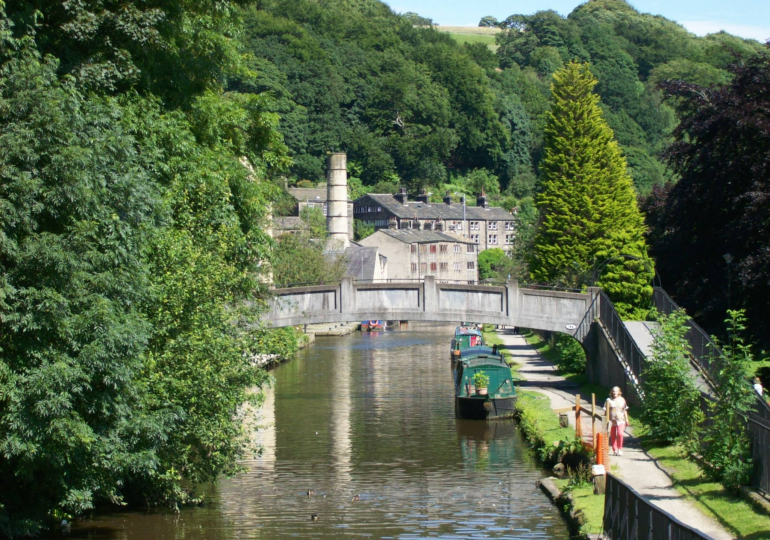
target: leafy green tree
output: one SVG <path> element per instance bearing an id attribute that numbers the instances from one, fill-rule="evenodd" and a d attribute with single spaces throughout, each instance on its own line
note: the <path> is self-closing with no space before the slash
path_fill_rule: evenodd
<path id="1" fill-rule="evenodd" d="M 491 16 L 484 16 L 486 17 L 482 17 L 478 25 L 480 27 L 495 27 L 499 25 L 500 23 L 495 17 Z"/>
<path id="2" fill-rule="evenodd" d="M 585 372 L 586 364 L 586 354 L 579 342 L 571 336 L 561 333 L 556 333 L 553 346 L 556 353 L 556 364 L 562 372 L 567 373 L 581 374 Z"/>
<path id="3" fill-rule="evenodd" d="M 690 363 L 692 349 L 685 335 L 689 329 L 687 314 L 682 310 L 667 315 L 658 314 L 657 319 L 660 325 L 653 333 L 654 338 L 651 348 L 652 354 L 645 367 L 641 385 L 644 395 L 642 419 L 649 428 L 651 436 L 661 441 L 680 444 L 691 451 L 698 451 L 700 425 L 704 418 L 700 408 L 700 392 L 697 387 Z"/>
<path id="4" fill-rule="evenodd" d="M 374 225 L 368 224 L 361 220 L 355 220 L 355 228 L 354 233 L 356 241 L 361 240 L 365 238 L 374 234 L 375 230 Z"/>
<path id="5" fill-rule="evenodd" d="M 751 347 L 745 341 L 743 334 L 746 329 L 746 320 L 743 310 L 728 310 L 727 329 L 727 341 L 721 345 L 723 354 L 714 354 L 711 359 L 713 368 L 710 372 L 714 381 L 715 400 L 709 403 L 711 421 L 704 435 L 704 458 L 711 475 L 719 480 L 730 490 L 749 483 L 753 469 L 749 436 L 747 426 L 748 414 L 756 404 L 757 397 L 747 376 L 748 363 L 752 360 Z"/>
<path id="6" fill-rule="evenodd" d="M 536 200 L 542 216 L 542 222 L 534 243 L 532 278 L 545 282 L 560 282 L 579 287 L 587 284 L 593 271 L 598 268 L 602 273 L 596 282 L 607 291 L 618 309 L 625 317 L 644 316 L 652 290 L 649 284 L 652 278 L 651 268 L 643 263 L 647 259 L 643 219 L 637 207 L 632 185 L 624 160 L 611 130 L 603 119 L 598 97 L 592 91 L 596 82 L 587 65 L 572 62 L 554 74 L 553 101 L 545 136 L 545 154 L 541 164 L 541 190 Z M 629 259 L 626 254 L 641 260 Z"/>
<path id="7" fill-rule="evenodd" d="M 142 408 L 147 392 L 142 380 L 142 355 L 153 330 L 139 307 L 151 296 L 149 268 L 141 255 L 160 203 L 135 142 L 122 128 L 125 115 L 116 99 L 83 95 L 71 79 L 58 82 L 56 59 L 39 56 L 31 39 L 10 40 L 8 21 L 0 16 L 0 239 L 0 318 L 3 327 L 0 344 L 0 536 L 14 537 L 37 533 L 53 508 L 61 515 L 77 514 L 92 509 L 98 500 L 122 501 L 121 483 L 132 469 L 157 469 L 159 443 L 181 418 L 178 410 L 170 406 L 155 414 Z"/>

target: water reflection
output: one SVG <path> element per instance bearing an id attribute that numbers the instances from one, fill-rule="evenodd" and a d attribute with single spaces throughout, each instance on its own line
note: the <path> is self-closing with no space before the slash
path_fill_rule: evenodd
<path id="1" fill-rule="evenodd" d="M 243 463 L 248 472 L 208 488 L 206 508 L 186 510 L 177 515 L 128 513 L 100 517 L 75 525 L 73 538 L 141 539 L 340 538 L 568 538 L 566 528 L 555 509 L 534 486 L 541 473 L 520 440 L 514 424 L 508 421 L 484 422 L 455 419 L 451 370 L 446 352 L 453 328 L 449 327 L 412 327 L 408 330 L 321 339 L 293 361 L 275 369 L 276 387 L 268 392 L 256 422 L 260 427 L 253 435 L 265 449 Z M 316 523 L 309 518 L 314 513 L 320 517 Z"/>

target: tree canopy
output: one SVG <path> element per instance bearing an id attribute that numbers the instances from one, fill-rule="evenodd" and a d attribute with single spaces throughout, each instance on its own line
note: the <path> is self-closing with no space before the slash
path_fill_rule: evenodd
<path id="1" fill-rule="evenodd" d="M 637 207 L 631 180 L 626 170 L 626 165 L 612 131 L 603 119 L 598 96 L 592 92 L 597 82 L 586 64 L 572 62 L 554 74 L 553 102 L 545 132 L 545 151 L 541 166 L 541 191 L 535 199 L 543 217 L 534 243 L 532 275 L 535 280 L 546 282 L 560 282 L 572 287 L 580 287 L 594 281 L 606 290 L 621 314 L 628 317 L 644 317 L 651 292 L 652 266 L 644 264 L 647 259 L 643 218 Z"/>

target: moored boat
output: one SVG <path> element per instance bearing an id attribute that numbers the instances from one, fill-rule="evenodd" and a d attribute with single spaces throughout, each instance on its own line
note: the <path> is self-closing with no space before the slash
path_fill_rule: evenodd
<path id="1" fill-rule="evenodd" d="M 368 331 L 372 332 L 373 331 L 380 331 L 384 330 L 385 326 L 384 321 L 380 320 L 366 320 L 361 322 L 361 331 L 363 332 Z"/>
<path id="2" fill-rule="evenodd" d="M 471 347 L 483 346 L 484 344 L 483 336 L 480 330 L 474 326 L 461 325 L 456 328 L 454 337 L 450 346 L 450 357 L 453 361 L 457 361 L 459 358 L 462 350 Z"/>
<path id="3" fill-rule="evenodd" d="M 495 347 L 476 346 L 461 350 L 454 372 L 455 378 L 455 390 L 456 414 L 459 418 L 478 419 L 504 418 L 513 416 L 515 411 L 516 392 L 510 367 Z"/>

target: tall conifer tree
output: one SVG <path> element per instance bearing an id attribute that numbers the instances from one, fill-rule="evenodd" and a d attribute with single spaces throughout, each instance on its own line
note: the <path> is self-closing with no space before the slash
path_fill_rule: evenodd
<path id="1" fill-rule="evenodd" d="M 643 216 L 638 209 L 630 175 L 612 131 L 602 116 L 598 96 L 592 91 L 597 82 L 586 64 L 572 62 L 555 73 L 552 88 L 553 101 L 545 132 L 544 157 L 541 166 L 541 191 L 536 200 L 542 220 L 535 242 L 531 269 L 533 278 L 539 281 L 564 283 L 579 287 L 590 283 L 592 279 L 608 293 L 623 316 L 629 318 L 644 316 L 651 293 L 652 265 L 648 258 L 644 236 Z"/>

